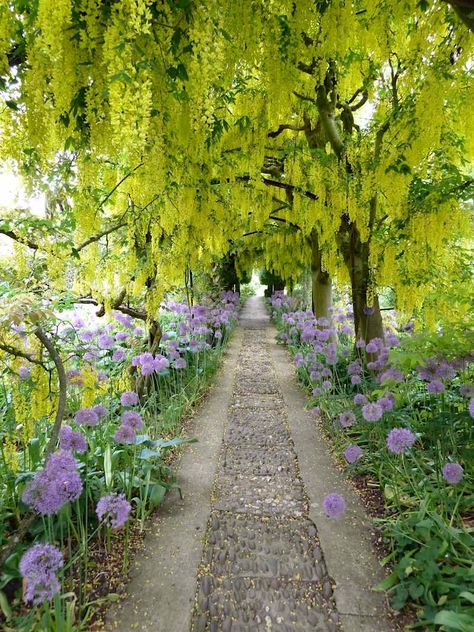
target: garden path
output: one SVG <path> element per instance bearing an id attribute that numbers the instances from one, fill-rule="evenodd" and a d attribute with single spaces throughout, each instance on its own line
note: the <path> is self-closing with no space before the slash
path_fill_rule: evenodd
<path id="1" fill-rule="evenodd" d="M 109 629 L 172 632 L 320 631 L 375 632 L 389 630 L 383 597 L 370 589 L 382 577 L 370 544 L 370 528 L 359 502 L 334 465 L 314 420 L 304 409 L 305 397 L 297 384 L 286 352 L 275 344 L 275 332 L 269 322 L 262 299 L 255 297 L 248 300 L 214 388 L 195 419 L 194 432 L 200 442 L 186 451 L 180 466 L 180 479 L 186 499 L 182 502 L 170 494 L 161 513 L 154 520 L 143 551 L 136 562 L 127 598 L 109 613 Z M 322 510 L 322 498 L 332 490 L 344 494 L 347 505 L 346 517 L 336 522 L 328 520 Z"/>

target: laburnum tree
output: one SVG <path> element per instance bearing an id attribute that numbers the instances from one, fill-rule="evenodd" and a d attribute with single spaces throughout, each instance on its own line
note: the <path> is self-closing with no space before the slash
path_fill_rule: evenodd
<path id="1" fill-rule="evenodd" d="M 151 321 L 164 292 L 180 280 L 188 269 L 210 267 L 214 258 L 248 249 L 249 238 L 267 265 L 287 279 L 294 279 L 305 266 L 312 265 L 314 312 L 327 317 L 333 280 L 351 289 L 357 336 L 367 339 L 383 335 L 378 298 L 379 287 L 393 286 L 399 307 L 406 315 L 421 306 L 434 278 L 449 265 L 453 244 L 469 231 L 473 146 L 472 17 L 461 2 L 374 0 L 291 0 L 224 2 L 125 0 L 11 0 L 0 3 L 0 66 L 2 98 L 0 159 L 12 161 L 34 187 L 49 186 L 53 175 L 59 179 L 50 224 L 10 217 L 2 220 L 0 231 L 16 241 L 25 275 L 32 259 L 48 270 L 48 282 L 58 290 L 73 285 L 76 295 L 104 306 L 138 310 Z"/>

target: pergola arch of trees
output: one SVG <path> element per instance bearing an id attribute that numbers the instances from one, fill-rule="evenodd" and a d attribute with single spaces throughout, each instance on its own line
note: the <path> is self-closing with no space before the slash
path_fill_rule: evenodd
<path id="1" fill-rule="evenodd" d="M 294 280 L 305 266 L 311 266 L 315 316 L 327 316 L 334 282 L 350 287 L 354 310 L 356 335 L 368 339 L 383 335 L 378 298 L 379 287 L 394 287 L 399 308 L 408 315 L 421 306 L 458 255 L 453 249 L 472 230 L 474 97 L 472 13 L 466 3 L 434 1 L 413 3 L 390 0 L 328 0 L 218 2 L 130 0 L 14 0 L 0 4 L 1 159 L 11 161 L 33 187 L 48 190 L 49 212 L 46 218 L 2 213 L 0 232 L 16 243 L 17 257 L 8 281 L 35 292 L 73 290 L 75 296 L 108 309 L 134 310 L 158 332 L 155 315 L 164 293 L 193 269 L 209 269 L 215 260 L 232 254 L 248 259 L 252 250 L 282 277 Z"/>

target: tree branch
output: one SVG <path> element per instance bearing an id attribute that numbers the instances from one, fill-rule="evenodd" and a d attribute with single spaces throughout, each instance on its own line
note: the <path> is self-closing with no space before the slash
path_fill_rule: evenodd
<path id="1" fill-rule="evenodd" d="M 278 136 L 285 130 L 290 130 L 299 132 L 300 131 L 304 131 L 305 127 L 304 126 L 300 126 L 288 124 L 280 124 L 277 130 L 272 131 L 268 132 L 267 136 L 271 138 L 274 138 Z"/>
<path id="2" fill-rule="evenodd" d="M 60 356 L 53 343 L 45 333 L 41 327 L 37 327 L 34 332 L 35 335 L 46 349 L 55 366 L 57 372 L 59 384 L 59 400 L 55 419 L 48 444 L 45 453 L 46 458 L 55 450 L 66 407 L 67 389 L 67 379 L 63 363 Z M 7 559 L 18 543 L 22 540 L 37 517 L 35 513 L 30 512 L 21 519 L 15 532 L 9 539 L 7 544 L 2 549 L 0 559 L 0 567 L 2 567 Z"/>
<path id="3" fill-rule="evenodd" d="M 0 343 L 0 350 L 1 350 L 11 355 L 18 357 L 24 358 L 31 363 L 36 364 L 42 367 L 42 368 L 47 369 L 42 361 L 37 359 L 32 355 L 17 348 L 11 345 L 3 343 Z"/>

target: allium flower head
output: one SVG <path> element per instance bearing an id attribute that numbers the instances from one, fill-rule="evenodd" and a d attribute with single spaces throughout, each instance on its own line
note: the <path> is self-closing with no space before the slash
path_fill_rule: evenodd
<path id="1" fill-rule="evenodd" d="M 323 508 L 327 516 L 333 519 L 339 519 L 343 516 L 345 512 L 346 506 L 344 498 L 340 495 L 336 493 L 331 493 L 325 497 L 323 501 Z"/>
<path id="2" fill-rule="evenodd" d="M 460 396 L 469 398 L 474 397 L 474 384 L 462 384 L 460 388 Z"/>
<path id="3" fill-rule="evenodd" d="M 353 402 L 357 405 L 363 405 L 368 403 L 368 399 L 367 398 L 364 394 L 358 393 L 354 396 Z"/>
<path id="4" fill-rule="evenodd" d="M 115 340 L 121 342 L 125 341 L 129 338 L 129 334 L 126 332 L 117 332 L 115 335 Z"/>
<path id="5" fill-rule="evenodd" d="M 366 421 L 377 421 L 381 418 L 383 414 L 383 410 L 381 405 L 377 403 L 366 403 L 362 408 L 362 415 Z"/>
<path id="6" fill-rule="evenodd" d="M 123 360 L 126 356 L 125 350 L 121 348 L 118 348 L 113 352 L 112 359 L 115 362 L 119 362 Z"/>
<path id="7" fill-rule="evenodd" d="M 63 557 L 61 551 L 53 545 L 47 544 L 37 544 L 33 546 L 25 552 L 20 561 L 19 568 L 21 574 L 25 581 L 24 601 L 37 605 L 51 600 L 56 593 L 60 591 L 60 584 L 56 574 L 59 569 L 63 566 Z"/>
<path id="8" fill-rule="evenodd" d="M 389 368 L 382 373 L 379 378 L 380 383 L 384 383 L 388 381 L 399 382 L 403 382 L 403 373 L 399 369 L 395 368 Z"/>
<path id="9" fill-rule="evenodd" d="M 96 426 L 98 424 L 99 418 L 97 412 L 92 408 L 84 408 L 77 411 L 75 416 L 75 420 L 78 425 Z"/>
<path id="10" fill-rule="evenodd" d="M 121 394 L 121 405 L 125 407 L 128 406 L 132 406 L 137 405 L 139 401 L 138 394 L 132 391 L 128 391 Z"/>
<path id="11" fill-rule="evenodd" d="M 344 453 L 343 453 L 347 461 L 351 464 L 355 463 L 361 457 L 363 453 L 361 448 L 359 446 L 355 445 L 350 445 L 345 449 Z"/>
<path id="12" fill-rule="evenodd" d="M 117 442 L 131 444 L 135 442 L 136 437 L 136 433 L 134 429 L 131 425 L 126 424 L 122 424 L 119 428 L 115 433 L 114 438 Z"/>
<path id="13" fill-rule="evenodd" d="M 113 494 L 104 496 L 99 499 L 96 508 L 96 513 L 100 522 L 104 522 L 114 528 L 119 528 L 124 525 L 128 518 L 129 513 L 131 509 L 131 505 L 126 499 L 124 494 L 119 494 L 115 493 Z"/>
<path id="14" fill-rule="evenodd" d="M 107 416 L 108 412 L 107 408 L 100 404 L 98 404 L 92 407 L 94 411 L 97 415 L 99 419 L 101 419 Z"/>
<path id="15" fill-rule="evenodd" d="M 474 398 L 473 396 L 470 400 L 469 407 L 469 411 L 470 415 L 474 420 Z"/>
<path id="16" fill-rule="evenodd" d="M 139 429 L 143 428 L 143 422 L 142 418 L 138 412 L 132 411 L 126 411 L 122 416 L 122 424 L 127 425 L 134 429 Z"/>
<path id="17" fill-rule="evenodd" d="M 411 431 L 405 428 L 393 428 L 389 433 L 387 437 L 387 444 L 388 448 L 391 452 L 399 454 L 405 452 L 413 445 L 416 440 L 416 435 Z"/>
<path id="18" fill-rule="evenodd" d="M 391 411 L 395 403 L 395 399 L 393 395 L 390 393 L 380 398 L 376 401 L 382 407 L 383 411 Z"/>
<path id="19" fill-rule="evenodd" d="M 361 376 L 359 375 L 352 375 L 351 378 L 351 383 L 354 385 L 360 384 L 362 380 Z"/>
<path id="20" fill-rule="evenodd" d="M 176 359 L 174 363 L 174 368 L 177 369 L 183 369 L 187 367 L 187 363 L 185 359 L 181 357 L 180 357 Z"/>
<path id="21" fill-rule="evenodd" d="M 114 338 L 111 336 L 107 334 L 103 334 L 98 337 L 98 346 L 100 349 L 107 350 L 112 348 L 114 344 Z"/>
<path id="22" fill-rule="evenodd" d="M 444 392 L 445 390 L 445 386 L 441 381 L 434 379 L 427 384 L 427 391 L 432 394 Z"/>
<path id="23" fill-rule="evenodd" d="M 80 453 L 86 452 L 87 448 L 87 443 L 84 435 L 79 432 L 75 431 L 68 425 L 62 425 L 59 436 L 61 449 L 66 450 L 71 450 Z"/>
<path id="24" fill-rule="evenodd" d="M 345 411 L 340 414 L 339 419 L 340 425 L 344 428 L 350 427 L 354 424 L 356 419 L 354 413 L 351 411 Z"/>
<path id="25" fill-rule="evenodd" d="M 22 365 L 19 370 L 19 375 L 20 379 L 26 379 L 30 377 L 31 373 L 29 368 L 24 365 Z"/>
<path id="26" fill-rule="evenodd" d="M 450 484 L 458 484 L 462 480 L 463 476 L 463 468 L 459 463 L 455 462 L 451 462 L 444 465 L 443 470 L 442 468 L 443 478 Z"/>
<path id="27" fill-rule="evenodd" d="M 82 481 L 77 469 L 77 463 L 69 450 L 62 449 L 48 456 L 44 469 L 38 472 L 33 479 L 27 485 L 22 497 L 23 501 L 39 513 L 45 515 L 55 514 L 65 503 L 78 499 L 82 491 Z"/>

